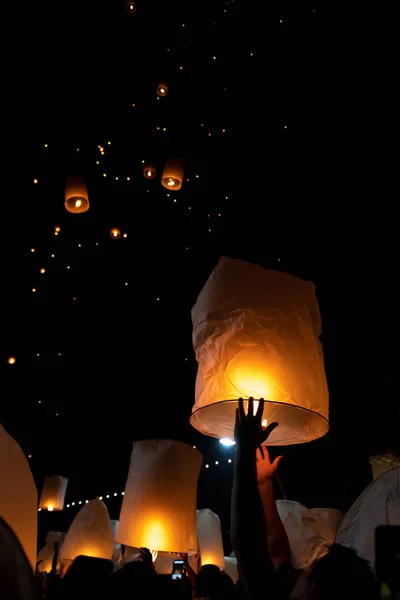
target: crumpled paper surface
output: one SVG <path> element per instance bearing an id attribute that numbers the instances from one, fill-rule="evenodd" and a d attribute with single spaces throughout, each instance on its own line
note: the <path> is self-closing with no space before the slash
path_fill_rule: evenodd
<path id="1" fill-rule="evenodd" d="M 104 503 L 98 499 L 94 499 L 83 505 L 82 509 L 78 512 L 69 529 L 66 536 L 60 552 L 60 560 L 74 560 L 77 556 L 82 555 L 107 559 L 111 559 L 114 546 L 114 542 L 112 529 L 108 511 Z"/>

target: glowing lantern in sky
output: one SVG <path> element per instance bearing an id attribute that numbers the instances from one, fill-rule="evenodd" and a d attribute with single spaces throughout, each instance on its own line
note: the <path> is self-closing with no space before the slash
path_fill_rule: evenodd
<path id="1" fill-rule="evenodd" d="M 39 504 L 39 508 L 51 511 L 56 511 L 63 510 L 66 491 L 69 479 L 61 476 L 45 476 L 44 482 Z"/>
<path id="2" fill-rule="evenodd" d="M 8 360 L 8 364 L 10 364 L 11 365 L 16 363 L 16 358 L 14 357 L 9 357 Z"/>
<path id="3" fill-rule="evenodd" d="M 133 14 L 136 12 L 136 5 L 134 1 L 130 0 L 128 0 L 126 3 L 126 9 L 128 13 Z"/>
<path id="4" fill-rule="evenodd" d="M 154 166 L 152 165 L 145 165 L 143 170 L 143 174 L 145 178 L 150 179 L 154 179 L 156 176 L 156 170 Z"/>
<path id="5" fill-rule="evenodd" d="M 328 414 L 329 400 L 322 349 L 319 339 L 322 322 L 313 284 L 281 272 L 264 269 L 256 265 L 223 257 L 209 277 L 192 310 L 193 342 L 198 364 L 194 406 L 191 418 L 192 425 L 204 434 L 219 438 L 233 439 L 235 414 L 238 398 L 264 398 L 263 426 L 275 420 L 280 424 L 269 437 L 268 445 L 287 445 L 307 442 L 323 436 L 329 429 Z M 254 411 L 259 406 L 255 401 Z"/>
<path id="6" fill-rule="evenodd" d="M 373 473 L 373 478 L 374 480 L 384 473 L 394 468 L 400 467 L 400 457 L 397 457 L 391 453 L 376 455 L 369 457 L 369 462 L 371 465 Z"/>
<path id="7" fill-rule="evenodd" d="M 65 206 L 68 212 L 76 214 L 86 212 L 89 208 L 89 202 L 87 188 L 83 178 L 77 176 L 67 178 L 65 193 Z"/>
<path id="8" fill-rule="evenodd" d="M 118 239 L 121 237 L 121 233 L 120 229 L 116 228 L 112 228 L 110 232 L 110 237 L 113 239 Z"/>
<path id="9" fill-rule="evenodd" d="M 197 482 L 202 461 L 202 454 L 190 445 L 170 440 L 147 440 L 134 443 L 121 511 L 118 532 L 115 541 L 125 545 L 137 548 L 144 547 L 158 551 L 187 553 L 188 551 L 197 549 L 196 528 L 196 506 Z"/>
<path id="10" fill-rule="evenodd" d="M 168 91 L 168 85 L 164 82 L 160 82 L 157 87 L 157 94 L 159 97 L 163 97 L 167 95 Z"/>
<path id="11" fill-rule="evenodd" d="M 37 546 L 37 492 L 33 477 L 28 463 L 19 445 L 0 425 L 0 515 L 12 530 L 23 548 L 33 570 L 35 571 Z"/>
<path id="12" fill-rule="evenodd" d="M 201 565 L 213 564 L 218 566 L 220 569 L 224 569 L 224 554 L 222 537 L 220 520 L 217 514 L 209 509 L 202 509 L 197 511 L 197 537 L 201 561 Z"/>
<path id="13" fill-rule="evenodd" d="M 184 170 L 184 164 L 182 160 L 178 159 L 169 159 L 165 165 L 162 177 L 162 184 L 166 189 L 174 191 L 181 189 L 182 185 Z"/>
<path id="14" fill-rule="evenodd" d="M 77 514 L 69 529 L 60 552 L 60 557 L 61 561 L 67 560 L 71 561 L 80 555 L 107 559 L 111 559 L 113 553 L 114 545 L 112 528 L 108 512 L 104 503 L 98 499 L 94 499 L 84 505 L 82 509 Z"/>

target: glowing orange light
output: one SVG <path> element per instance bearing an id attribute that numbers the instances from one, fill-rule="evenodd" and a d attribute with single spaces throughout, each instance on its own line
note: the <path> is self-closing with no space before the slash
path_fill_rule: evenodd
<path id="1" fill-rule="evenodd" d="M 16 360 L 16 358 L 14 357 L 9 357 L 8 360 L 8 364 L 13 365 L 11 364 L 15 364 Z"/>

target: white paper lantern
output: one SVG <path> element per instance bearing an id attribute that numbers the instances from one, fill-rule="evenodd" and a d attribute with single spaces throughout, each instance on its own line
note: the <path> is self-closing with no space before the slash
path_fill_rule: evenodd
<path id="1" fill-rule="evenodd" d="M 212 564 L 217 566 L 221 569 L 223 569 L 225 564 L 220 520 L 217 514 L 209 509 L 202 509 L 197 511 L 197 537 L 201 561 L 202 566 L 208 564 Z"/>
<path id="2" fill-rule="evenodd" d="M 315 560 L 320 558 L 327 553 L 327 547 L 333 544 L 337 530 L 343 518 L 342 513 L 336 509 L 326 508 L 317 508 L 309 509 L 297 502 L 286 500 L 277 500 L 276 504 L 279 515 L 287 534 L 291 551 L 292 565 L 297 569 L 307 569 Z"/>
<path id="3" fill-rule="evenodd" d="M 371 465 L 373 473 L 373 478 L 374 480 L 384 473 L 394 468 L 400 467 L 400 458 L 395 456 L 391 453 L 386 453 L 388 454 L 374 455 L 369 457 L 369 462 Z"/>
<path id="4" fill-rule="evenodd" d="M 66 182 L 65 193 L 65 207 L 68 212 L 76 214 L 85 212 L 89 210 L 89 202 L 87 188 L 83 178 L 77 176 L 69 177 Z"/>
<path id="5" fill-rule="evenodd" d="M 151 550 L 184 553 L 197 548 L 196 531 L 196 504 L 197 482 L 202 461 L 201 453 L 189 445 L 169 440 L 148 440 L 134 442 L 128 477 L 125 488 L 116 541 L 122 544 L 137 548 L 146 547 Z"/>
<path id="6" fill-rule="evenodd" d="M 329 399 L 321 344 L 318 339 L 321 332 L 321 318 L 313 284 L 281 272 L 266 270 L 256 265 L 223 257 L 209 277 L 192 310 L 193 332 L 193 343 L 198 363 L 194 408 L 191 417 L 191 424 L 201 432 L 212 437 L 233 439 L 235 415 L 238 398 L 265 399 L 263 419 L 264 424 L 276 421 L 280 424 L 268 438 L 268 445 L 287 445 L 307 442 L 323 436 L 329 430 L 328 413 Z"/>
<path id="7" fill-rule="evenodd" d="M 29 465 L 19 445 L 0 425 L 0 515 L 12 530 L 19 541 L 33 569 L 35 571 L 37 547 L 37 491 Z"/>
<path id="8" fill-rule="evenodd" d="M 239 578 L 237 563 L 237 561 L 236 557 L 228 556 L 230 557 L 224 557 L 224 571 L 230 576 L 236 586 L 236 584 Z"/>
<path id="9" fill-rule="evenodd" d="M 45 476 L 44 482 L 39 504 L 39 507 L 44 510 L 53 511 L 63 510 L 66 491 L 69 479 L 61 476 Z"/>
<path id="10" fill-rule="evenodd" d="M 106 559 L 111 559 L 114 546 L 113 534 L 109 516 L 105 503 L 95 498 L 83 506 L 76 516 L 69 529 L 60 552 L 61 561 L 73 561 L 77 556 L 81 555 Z"/>
<path id="11" fill-rule="evenodd" d="M 336 535 L 335 542 L 355 549 L 360 556 L 369 561 L 371 568 L 375 569 L 375 529 L 380 525 L 400 525 L 400 471 L 399 467 L 386 472 L 366 487 L 343 518 Z"/>
<path id="12" fill-rule="evenodd" d="M 37 570 L 42 573 L 43 572 L 49 573 L 51 570 L 54 556 L 55 548 L 55 544 L 57 543 L 60 551 L 62 545 L 65 538 L 65 533 L 59 532 L 49 531 L 46 537 L 46 545 L 42 548 L 38 554 L 37 559 L 38 567 L 37 565 Z M 57 567 L 60 567 L 59 560 Z"/>
<path id="13" fill-rule="evenodd" d="M 162 179 L 162 184 L 166 189 L 174 191 L 181 189 L 183 180 L 184 168 L 184 163 L 181 159 L 170 158 L 167 162 L 164 168 Z"/>

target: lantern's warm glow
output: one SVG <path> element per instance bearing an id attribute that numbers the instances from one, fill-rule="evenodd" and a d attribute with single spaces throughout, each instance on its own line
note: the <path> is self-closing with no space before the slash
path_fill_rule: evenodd
<path id="1" fill-rule="evenodd" d="M 77 214 L 85 212 L 89 209 L 89 202 L 87 188 L 84 181 L 81 177 L 75 176 L 77 177 L 71 177 L 67 179 L 65 191 L 65 207 L 68 212 Z"/>
<path id="2" fill-rule="evenodd" d="M 184 173 L 184 164 L 182 160 L 178 159 L 169 159 L 165 165 L 162 177 L 162 186 L 170 190 L 173 186 L 174 191 L 181 190 Z"/>
<path id="3" fill-rule="evenodd" d="M 12 365 L 16 363 L 16 358 L 14 357 L 9 357 L 8 360 L 8 364 Z"/>
<path id="4" fill-rule="evenodd" d="M 222 438 L 219 440 L 221 444 L 225 446 L 230 447 L 235 445 L 235 441 L 229 438 Z"/>
<path id="5" fill-rule="evenodd" d="M 112 555 L 114 546 L 112 526 L 106 506 L 98 499 L 96 499 L 84 504 L 72 523 L 63 544 L 60 554 L 61 561 L 68 560 L 74 560 L 77 556 L 81 555 L 99 558 L 110 559 Z"/>
<path id="6" fill-rule="evenodd" d="M 46 476 L 44 480 L 43 487 L 40 499 L 39 506 L 42 509 L 50 511 L 50 512 L 63 510 L 66 491 L 68 483 L 68 478 L 57 476 Z"/>
<path id="7" fill-rule="evenodd" d="M 120 229 L 116 228 L 112 228 L 110 232 L 110 237 L 113 239 L 119 239 L 121 237 L 121 233 Z"/>
<path id="8" fill-rule="evenodd" d="M 134 442 L 129 472 L 120 517 L 116 542 L 136 548 L 145 547 L 160 552 L 186 552 L 197 547 L 196 532 L 196 498 L 197 482 L 202 460 L 201 454 L 191 446 L 171 440 L 150 440 Z"/>
<path id="9" fill-rule="evenodd" d="M 152 165 L 145 165 L 143 169 L 143 174 L 145 178 L 150 179 L 154 179 L 156 176 L 156 170 L 154 166 Z"/>
<path id="10" fill-rule="evenodd" d="M 160 82 L 157 87 L 157 92 L 158 96 L 162 97 L 167 95 L 168 91 L 168 85 L 164 82 Z"/>
<path id="11" fill-rule="evenodd" d="M 41 274 L 44 274 L 46 272 L 45 268 L 41 268 L 40 271 Z"/>
<path id="12" fill-rule="evenodd" d="M 136 12 L 136 5 L 134 1 L 132 0 L 128 0 L 126 4 L 126 9 L 128 13 L 133 14 Z"/>
<path id="13" fill-rule="evenodd" d="M 233 432 L 237 399 L 254 397 L 254 414 L 262 397 L 265 401 L 262 423 L 264 427 L 273 420 L 279 423 L 267 442 L 272 445 L 286 445 L 310 441 L 324 435 L 328 429 L 328 393 L 321 345 L 318 338 L 321 332 L 321 320 L 313 284 L 277 271 L 271 271 L 240 261 L 223 258 L 214 270 L 202 291 L 192 312 L 194 346 L 199 366 L 196 384 L 196 400 L 191 419 L 192 425 L 201 432 L 214 437 L 233 439 Z"/>

